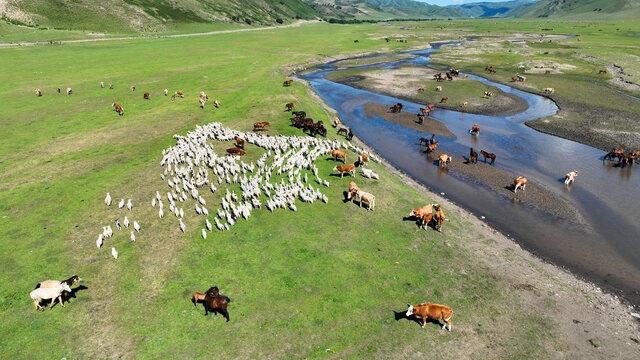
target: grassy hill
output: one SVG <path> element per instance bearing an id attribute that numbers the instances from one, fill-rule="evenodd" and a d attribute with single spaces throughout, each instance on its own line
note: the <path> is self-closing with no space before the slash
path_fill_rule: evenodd
<path id="1" fill-rule="evenodd" d="M 312 19 L 317 14 L 310 6 L 299 0 L 187 0 L 180 1 L 162 0 L 103 0 L 99 4 L 91 0 L 77 0 L 72 2 L 60 0 L 17 0 L 13 3 L 0 4 L 0 14 L 6 20 L 22 23 L 32 26 L 65 29 L 103 31 L 161 31 L 195 23 L 237 23 L 263 25 L 273 24 L 277 22 L 289 22 L 294 19 Z"/>
<path id="2" fill-rule="evenodd" d="M 516 1 L 494 2 L 481 2 L 458 5 L 453 5 L 448 7 L 456 10 L 464 16 L 473 18 L 484 17 L 513 17 L 517 16 L 534 4 L 538 0 L 514 0 Z"/>
<path id="3" fill-rule="evenodd" d="M 636 18 L 640 13 L 640 0 L 542 0 L 528 8 L 520 15 L 523 17 L 570 17 L 593 18 Z"/>
<path id="4" fill-rule="evenodd" d="M 413 18 L 411 19 L 424 18 L 439 18 L 460 17 L 461 15 L 458 11 L 452 8 L 442 7 L 416 1 L 408 0 L 302 0 L 308 3 L 317 11 L 320 16 L 327 18 L 335 18 L 372 19 Z"/>

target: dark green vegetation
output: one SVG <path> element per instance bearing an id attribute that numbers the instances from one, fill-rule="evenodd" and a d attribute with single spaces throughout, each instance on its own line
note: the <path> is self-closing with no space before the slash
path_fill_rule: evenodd
<path id="1" fill-rule="evenodd" d="M 614 18 L 637 19 L 640 14 L 640 0 L 540 0 L 539 2 L 529 7 L 519 15 L 523 17 L 565 17 L 591 19 L 609 19 Z"/>
<path id="2" fill-rule="evenodd" d="M 198 24 L 227 23 L 239 23 L 247 25 L 270 25 L 302 19 L 313 19 L 317 15 L 312 8 L 299 0 L 215 0 L 211 1 L 201 0 L 176 1 L 162 0 L 108 0 L 100 1 L 100 7 L 93 0 L 82 0 L 70 2 L 59 0 L 18 0 L 15 5 L 7 4 L 5 16 L 31 26 L 48 28 L 116 32 L 150 32 L 178 30 Z"/>
<path id="3" fill-rule="evenodd" d="M 0 147 L 0 260 L 3 270 L 0 283 L 1 355 L 11 358 L 193 358 L 216 354 L 225 358 L 335 357 L 346 358 L 404 358 L 436 348 L 454 357 L 545 358 L 569 349 L 550 316 L 538 307 L 549 294 L 537 292 L 527 305 L 512 289 L 512 279 L 487 267 L 498 261 L 493 253 L 485 261 L 468 245 L 476 243 L 477 230 L 445 205 L 448 219 L 443 232 L 417 230 L 413 222 L 401 220 L 412 209 L 435 200 L 401 181 L 380 165 L 371 164 L 381 180 L 354 179 L 360 187 L 377 195 L 376 212 L 369 212 L 341 200 L 350 178 L 328 177 L 334 162 L 318 160 L 321 176 L 330 179 L 329 204 L 299 205 L 297 213 L 281 209 L 274 215 L 263 209 L 225 233 L 215 232 L 205 241 L 199 235 L 204 219 L 186 216 L 187 234 L 182 234 L 171 214 L 161 221 L 149 201 L 158 189 L 162 194 L 168 189 L 159 176 L 162 149 L 174 144 L 173 133 L 183 134 L 197 124 L 219 121 L 238 130 L 249 131 L 255 121 L 271 121 L 270 135 L 302 135 L 301 131 L 290 126 L 282 105 L 291 101 L 317 120 L 330 118 L 300 82 L 286 88 L 280 86 L 288 73 L 285 66 L 322 60 L 323 56 L 375 50 L 392 51 L 405 45 L 365 39 L 369 36 L 389 36 L 393 30 L 378 26 L 345 27 L 317 24 L 296 28 L 178 39 L 156 39 L 1 49 L 4 69 L 0 77 L 0 94 L 6 99 L 0 126 L 5 138 Z M 27 295 L 39 280 L 64 278 L 79 273 L 86 287 L 65 307 L 36 314 Z M 426 301 L 446 304 L 454 307 L 453 332 L 445 333 L 433 324 L 422 330 L 415 322 L 395 319 L 410 304 Z M 191 310 L 190 293 L 207 289 L 216 284 L 231 298 L 229 322 Z M 98 251 L 94 242 L 101 228 L 126 215 L 143 225 L 135 244 L 129 242 L 128 233 L 118 232 Z M 115 200 L 133 198 L 134 210 L 129 212 L 102 204 L 107 190 Z M 200 89 L 223 103 L 221 109 L 199 109 L 196 98 Z M 173 102 L 160 94 L 163 88 L 186 91 L 187 97 Z M 120 117 L 110 108 L 113 101 L 123 105 L 126 116 Z M 254 160 L 263 152 L 248 145 L 247 161 Z M 54 88 L 72 86 L 72 96 L 56 94 Z M 220 198 L 206 195 L 210 210 L 217 208 Z M 98 81 L 114 82 L 114 90 L 99 89 Z M 121 256 L 115 261 L 108 252 L 115 245 Z M 216 143 L 216 151 L 221 154 L 229 144 Z M 33 89 L 42 88 L 44 97 L 34 97 Z M 143 91 L 152 92 L 151 100 L 142 100 Z"/>

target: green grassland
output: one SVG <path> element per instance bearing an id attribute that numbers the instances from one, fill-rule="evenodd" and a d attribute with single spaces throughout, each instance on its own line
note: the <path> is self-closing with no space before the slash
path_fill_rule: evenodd
<path id="1" fill-rule="evenodd" d="M 269 121 L 271 135 L 302 135 L 301 130 L 292 127 L 282 105 L 291 101 L 316 119 L 328 118 L 328 112 L 312 98 L 308 86 L 296 81 L 289 89 L 280 86 L 295 64 L 320 62 L 326 56 L 374 51 L 391 52 L 409 45 L 372 39 L 396 34 L 396 30 L 374 25 L 342 26 L 314 24 L 297 28 L 174 39 L 150 39 L 1 49 L 0 95 L 5 98 L 0 124 L 5 140 L 0 145 L 0 276 L 1 358 L 193 358 L 215 354 L 224 358 L 412 358 L 431 351 L 459 358 L 548 358 L 568 350 L 551 314 L 523 302 L 466 244 L 477 243 L 476 231 L 460 215 L 445 208 L 449 219 L 442 233 L 416 230 L 414 223 L 401 220 L 413 208 L 435 201 L 423 191 L 409 186 L 380 164 L 370 165 L 382 177 L 379 181 L 356 177 L 359 187 L 378 195 L 375 213 L 341 201 L 350 178 L 329 177 L 333 161 L 317 160 L 320 176 L 330 181 L 328 204 L 299 205 L 297 212 L 257 210 L 248 221 L 241 221 L 228 232 L 213 232 L 206 241 L 199 236 L 204 218 L 186 216 L 187 234 L 180 233 L 177 221 L 169 214 L 161 221 L 149 203 L 156 190 L 166 193 L 166 183 L 160 179 L 162 149 L 175 144 L 173 133 L 183 135 L 197 125 L 217 121 L 232 128 L 248 132 L 255 121 Z M 36 314 L 27 295 L 39 280 L 64 278 L 80 274 L 86 287 L 66 306 Z M 406 311 L 406 303 L 444 303 L 454 308 L 454 332 L 444 332 L 432 324 L 421 330 L 415 322 L 395 319 L 394 312 Z M 193 310 L 189 294 L 217 284 L 230 299 L 231 322 Z M 118 232 L 98 251 L 94 242 L 101 228 L 126 215 L 143 226 L 134 245 L 128 241 L 128 232 Z M 108 190 L 115 200 L 133 198 L 134 208 L 131 212 L 105 206 L 102 201 Z M 221 109 L 199 109 L 196 95 L 202 90 L 222 103 Z M 172 102 L 160 94 L 163 88 L 186 91 L 187 97 Z M 440 33 L 417 31 L 421 41 L 444 40 Z M 249 144 L 245 161 L 257 159 L 263 152 Z M 205 194 L 211 212 L 219 206 L 221 197 Z M 113 101 L 125 107 L 123 118 L 111 110 Z M 55 87 L 74 88 L 71 96 L 55 94 Z M 114 82 L 114 90 L 99 89 L 98 82 Z M 121 257 L 114 261 L 109 252 L 111 245 L 117 248 Z M 229 144 L 214 143 L 220 155 Z M 35 87 L 43 90 L 43 97 L 33 96 Z M 151 92 L 151 100 L 142 100 L 143 91 Z M 41 40 L 53 35 L 43 30 Z M 541 301 L 552 295 L 542 292 Z"/>

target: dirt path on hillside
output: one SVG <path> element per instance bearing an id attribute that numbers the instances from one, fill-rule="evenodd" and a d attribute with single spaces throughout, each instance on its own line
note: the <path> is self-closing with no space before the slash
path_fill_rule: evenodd
<path id="1" fill-rule="evenodd" d="M 66 44 L 92 42 L 105 41 L 117 41 L 128 40 L 147 39 L 170 38 L 192 37 L 241 32 L 260 31 L 284 28 L 297 27 L 307 23 L 314 23 L 319 21 L 309 20 L 300 20 L 290 24 L 277 26 L 254 28 L 249 28 L 229 30 L 223 30 L 207 32 L 183 34 L 161 35 L 130 37 L 106 38 L 81 39 L 75 40 L 68 40 L 54 41 L 53 43 L 57 45 L 60 44 Z M 48 45 L 52 43 L 45 41 L 39 41 L 37 42 L 0 43 L 0 47 L 23 46 Z"/>

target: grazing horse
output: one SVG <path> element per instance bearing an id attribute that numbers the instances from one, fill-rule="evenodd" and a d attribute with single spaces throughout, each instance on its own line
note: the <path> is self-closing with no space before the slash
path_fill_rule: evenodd
<path id="1" fill-rule="evenodd" d="M 476 124 L 473 125 L 473 126 L 469 131 L 470 134 L 475 135 L 479 135 L 480 129 L 478 126 L 477 122 Z"/>
<path id="2" fill-rule="evenodd" d="M 431 144 L 427 147 L 427 152 L 429 153 L 435 151 L 439 143 L 437 140 L 435 143 Z"/>
<path id="3" fill-rule="evenodd" d="M 478 153 L 473 150 L 473 148 L 470 148 L 470 153 L 468 162 L 471 163 L 477 163 L 477 161 Z"/>
<path id="4" fill-rule="evenodd" d="M 422 86 L 420 89 L 419 87 L 417 91 L 420 92 L 424 92 L 425 90 Z"/>
<path id="5" fill-rule="evenodd" d="M 567 185 L 570 183 L 575 181 L 575 177 L 578 175 L 578 171 L 574 171 L 576 170 L 570 172 L 565 175 L 565 179 L 564 184 Z"/>
<path id="6" fill-rule="evenodd" d="M 396 103 L 398 104 L 393 105 L 390 109 L 392 113 L 397 113 L 401 111 L 403 107 L 404 106 L 400 103 Z"/>
<path id="7" fill-rule="evenodd" d="M 283 82 L 283 86 L 285 87 L 289 87 L 293 81 L 294 80 L 287 80 Z"/>
<path id="8" fill-rule="evenodd" d="M 288 103 L 285 105 L 286 109 L 285 111 L 292 111 L 294 107 L 294 103 Z"/>
<path id="9" fill-rule="evenodd" d="M 424 115 L 430 116 L 429 115 L 431 111 L 430 109 L 424 108 L 419 108 L 419 109 L 422 113 Z"/>
<path id="10" fill-rule="evenodd" d="M 257 122 L 253 124 L 254 127 L 253 131 L 261 130 L 265 130 L 266 125 L 267 126 L 270 126 L 269 122 Z"/>
<path id="11" fill-rule="evenodd" d="M 494 165 L 495 159 L 496 159 L 496 155 L 492 153 L 484 152 L 486 151 L 482 150 L 481 149 L 480 154 L 484 156 L 484 162 L 486 163 L 488 158 L 489 159 L 491 160 L 490 165 Z"/>
<path id="12" fill-rule="evenodd" d="M 604 156 L 603 161 L 609 160 L 613 160 L 613 158 L 617 158 L 619 162 L 624 158 L 625 153 L 624 149 L 620 148 L 619 149 L 613 148 L 612 151 L 611 151 Z"/>
<path id="13" fill-rule="evenodd" d="M 143 94 L 143 99 L 150 100 L 150 93 L 146 92 Z"/>
<path id="14" fill-rule="evenodd" d="M 42 93 L 40 89 L 39 88 L 35 90 L 35 95 L 38 97 L 42 96 Z"/>
<path id="15" fill-rule="evenodd" d="M 442 97 L 440 101 L 440 103 L 446 103 L 448 101 L 448 97 Z"/>
<path id="16" fill-rule="evenodd" d="M 219 311 L 226 319 L 229 323 L 229 314 L 227 310 L 227 306 L 229 302 L 231 302 L 230 298 L 220 295 L 217 287 L 211 287 L 207 292 L 205 296 L 204 301 L 205 315 L 212 311 L 216 315 Z"/>
<path id="17" fill-rule="evenodd" d="M 521 176 L 520 176 L 514 180 L 514 193 L 516 192 L 518 187 L 521 187 L 524 192 L 526 185 L 528 182 L 528 181 L 525 177 Z"/>
<path id="18" fill-rule="evenodd" d="M 340 135 L 342 134 L 346 136 L 348 135 L 349 129 L 345 127 L 341 127 L 341 128 L 337 130 L 337 134 Z"/>
<path id="19" fill-rule="evenodd" d="M 606 74 L 609 72 L 605 69 L 600 69 L 598 73 L 601 74 Z"/>

